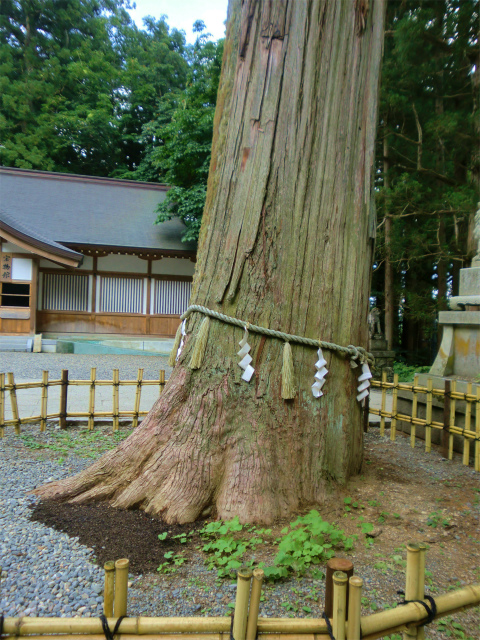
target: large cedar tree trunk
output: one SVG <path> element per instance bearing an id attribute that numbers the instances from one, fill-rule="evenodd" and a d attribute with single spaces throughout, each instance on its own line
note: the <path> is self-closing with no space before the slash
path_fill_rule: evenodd
<path id="1" fill-rule="evenodd" d="M 199 304 L 255 324 L 344 345 L 367 345 L 367 315 L 374 228 L 371 204 L 372 173 L 379 78 L 383 38 L 384 0 L 283 0 L 231 0 L 223 66 L 216 111 L 211 166 L 191 304 Z M 347 360 L 325 351 L 329 371 L 324 396 L 316 400 L 311 394 L 316 350 L 292 344 L 298 394 L 293 401 L 281 400 L 282 342 L 250 333 L 255 374 L 249 385 L 241 380 L 236 353 L 243 330 L 212 320 L 204 362 L 197 372 L 187 368 L 202 316 L 194 314 L 188 322 L 188 341 L 162 395 L 143 422 L 127 440 L 77 476 L 38 489 L 39 496 L 82 502 L 107 498 L 119 508 L 139 507 L 173 522 L 191 522 L 202 514 L 227 518 L 238 515 L 243 522 L 269 522 L 310 504 L 321 504 L 330 481 L 342 482 L 359 470 L 362 462 L 362 421 L 356 391 L 359 369 L 352 369 Z"/>

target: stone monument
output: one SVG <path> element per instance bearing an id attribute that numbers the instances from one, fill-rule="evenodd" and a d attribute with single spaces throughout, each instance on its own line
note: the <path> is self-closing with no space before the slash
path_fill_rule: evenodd
<path id="1" fill-rule="evenodd" d="M 377 307 L 373 307 L 369 312 L 368 316 L 369 334 L 369 350 L 375 358 L 374 374 L 376 378 L 381 376 L 382 370 L 387 369 L 389 376 L 393 371 L 393 365 L 395 352 L 388 349 L 387 341 L 382 331 L 380 322 L 381 312 Z"/>
<path id="2" fill-rule="evenodd" d="M 480 203 L 478 203 L 478 209 L 475 216 L 474 236 L 477 243 L 477 253 L 473 259 L 471 267 L 460 270 L 459 295 L 450 299 L 449 304 L 451 311 L 439 311 L 439 322 L 443 327 L 443 335 L 438 354 L 430 370 L 430 375 L 441 376 L 448 376 L 452 375 L 477 380 L 480 374 Z"/>

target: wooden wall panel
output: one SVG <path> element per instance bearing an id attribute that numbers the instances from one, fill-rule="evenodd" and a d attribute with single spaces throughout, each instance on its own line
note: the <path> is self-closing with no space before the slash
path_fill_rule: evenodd
<path id="1" fill-rule="evenodd" d="M 86 314 L 77 314 L 73 312 L 41 311 L 37 311 L 37 332 L 72 333 L 94 333 L 95 325 L 94 314 L 84 313 Z"/>
<path id="2" fill-rule="evenodd" d="M 121 314 L 84 313 L 49 311 L 37 311 L 37 332 L 68 333 L 76 334 L 83 333 L 95 335 L 102 334 L 133 335 L 137 336 L 148 335 L 166 337 L 174 337 L 180 321 L 178 316 L 152 316 Z"/>
<path id="3" fill-rule="evenodd" d="M 30 319 L 6 318 L 0 318 L 0 334 L 23 334 L 30 335 Z"/>
<path id="4" fill-rule="evenodd" d="M 95 333 L 100 334 L 110 333 L 114 334 L 137 335 L 146 335 L 146 324 L 147 316 L 121 314 L 117 315 L 113 314 L 103 314 L 97 313 L 95 316 Z"/>
<path id="5" fill-rule="evenodd" d="M 165 337 L 174 337 L 180 322 L 179 316 L 175 316 L 150 316 L 150 326 L 149 335 L 157 335 Z"/>

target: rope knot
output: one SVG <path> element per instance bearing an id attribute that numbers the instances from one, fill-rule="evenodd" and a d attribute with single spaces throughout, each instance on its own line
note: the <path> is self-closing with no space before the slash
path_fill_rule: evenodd
<path id="1" fill-rule="evenodd" d="M 348 345 L 347 349 L 351 355 L 350 356 L 350 365 L 353 369 L 354 368 L 358 367 L 359 362 L 355 362 L 359 359 L 361 363 L 361 359 L 362 355 L 358 348 L 356 346 L 352 345 Z"/>

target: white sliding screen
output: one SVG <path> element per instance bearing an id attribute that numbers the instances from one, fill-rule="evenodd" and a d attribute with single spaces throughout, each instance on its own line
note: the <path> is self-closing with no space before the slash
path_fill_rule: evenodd
<path id="1" fill-rule="evenodd" d="M 192 282 L 186 281 L 162 280 L 153 280 L 154 293 L 152 313 L 155 314 L 181 315 L 187 309 L 191 293 Z"/>
<path id="2" fill-rule="evenodd" d="M 116 277 L 106 277 L 102 276 L 99 280 L 100 287 L 99 306 L 98 311 L 102 312 L 144 314 L 144 295 L 143 290 L 144 286 L 144 282 L 143 278 Z"/>
<path id="3" fill-rule="evenodd" d="M 43 292 L 41 308 L 44 310 L 73 311 L 89 311 L 89 279 L 88 275 L 81 275 L 61 273 L 43 273 Z"/>

